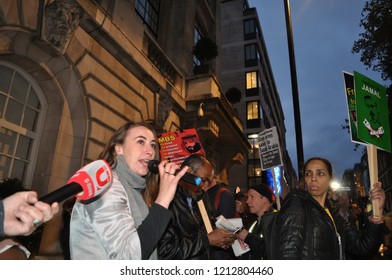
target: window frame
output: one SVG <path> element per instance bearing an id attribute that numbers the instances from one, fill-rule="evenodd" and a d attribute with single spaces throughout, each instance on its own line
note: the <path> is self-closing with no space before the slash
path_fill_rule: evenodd
<path id="1" fill-rule="evenodd" d="M 29 154 L 26 159 L 22 160 L 26 162 L 26 168 L 24 171 L 24 178 L 20 178 L 23 184 L 26 188 L 30 188 L 33 180 L 34 171 L 40 145 L 45 120 L 47 111 L 47 104 L 43 92 L 36 82 L 34 78 L 23 69 L 14 64 L 0 60 L 0 66 L 8 68 L 13 71 L 9 87 L 8 92 L 0 92 L 1 95 L 6 96 L 6 100 L 4 105 L 4 109 L 0 115 L 0 129 L 3 128 L 10 130 L 17 134 L 18 140 L 21 134 L 22 135 L 30 139 L 31 143 Z M 35 127 L 35 131 L 27 129 L 20 124 L 16 124 L 6 120 L 4 117 L 10 98 L 10 89 L 12 85 L 13 79 L 16 73 L 17 73 L 29 83 L 29 94 L 35 93 L 39 103 L 39 109 Z M 15 143 L 15 150 L 12 155 L 4 154 L 1 149 L 0 157 L 5 156 L 11 158 L 10 169 L 7 174 L 4 174 L 0 180 L 3 180 L 11 176 L 15 161 L 17 158 L 15 154 L 17 143 Z M 23 105 L 22 119 L 25 115 L 28 99 L 26 99 Z"/>

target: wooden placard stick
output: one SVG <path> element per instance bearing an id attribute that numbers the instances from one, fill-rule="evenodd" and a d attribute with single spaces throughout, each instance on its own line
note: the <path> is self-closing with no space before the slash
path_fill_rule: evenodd
<path id="1" fill-rule="evenodd" d="M 370 189 L 374 188 L 374 183 L 378 182 L 378 171 L 377 152 L 377 148 L 376 146 L 372 144 L 368 144 L 367 147 L 368 164 L 370 181 Z M 373 216 L 375 218 L 380 218 L 381 214 L 379 208 L 379 201 L 377 200 L 372 200 Z"/>
<path id="2" fill-rule="evenodd" d="M 206 210 L 204 203 L 202 199 L 200 199 L 197 203 L 206 229 L 207 233 L 208 234 L 213 231 L 212 225 Z"/>

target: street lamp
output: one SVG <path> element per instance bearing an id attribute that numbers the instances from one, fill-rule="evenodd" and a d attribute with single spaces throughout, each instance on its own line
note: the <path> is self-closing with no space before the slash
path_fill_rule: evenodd
<path id="1" fill-rule="evenodd" d="M 341 184 L 337 181 L 332 181 L 330 185 L 332 190 L 335 191 L 339 190 L 341 188 Z"/>

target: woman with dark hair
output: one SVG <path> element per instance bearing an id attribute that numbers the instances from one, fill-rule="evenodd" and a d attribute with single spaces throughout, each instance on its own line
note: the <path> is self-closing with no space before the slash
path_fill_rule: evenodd
<path id="1" fill-rule="evenodd" d="M 99 158 L 106 160 L 113 170 L 113 183 L 104 193 L 97 197 L 87 201 L 76 201 L 72 213 L 70 229 L 70 247 L 71 259 L 157 259 L 155 247 L 171 218 L 171 212 L 167 209 L 174 196 L 179 180 L 189 168 L 185 166 L 175 175 L 180 166 L 163 160 L 159 165 L 159 188 L 153 187 L 158 181 L 150 172 L 148 168 L 149 161 L 155 159 L 157 147 L 156 135 L 154 130 L 149 124 L 128 122 L 117 130 L 109 141 Z M 148 207 L 143 196 L 148 194 L 150 188 L 159 190 L 154 202 Z"/>
<path id="2" fill-rule="evenodd" d="M 383 217 L 377 219 L 372 216 L 367 218 L 361 231 L 342 218 L 338 213 L 333 211 L 327 198 L 328 193 L 332 179 L 332 164 L 327 160 L 320 157 L 309 158 L 304 167 L 304 177 L 303 182 L 305 190 L 300 189 L 290 192 L 285 199 L 276 221 L 273 259 L 344 259 L 346 254 L 357 257 L 364 257 L 374 255 L 382 243 L 384 230 Z M 385 200 L 385 194 L 381 187 L 381 183 L 377 181 L 370 192 L 370 197 L 374 200 L 378 200 L 380 212 L 382 214 Z"/>

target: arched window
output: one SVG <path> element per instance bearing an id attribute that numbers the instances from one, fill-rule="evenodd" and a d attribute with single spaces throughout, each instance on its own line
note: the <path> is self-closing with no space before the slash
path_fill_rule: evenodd
<path id="1" fill-rule="evenodd" d="M 42 133 L 43 119 L 46 113 L 46 103 L 41 90 L 30 75 L 18 67 L 4 61 L 0 61 L 0 161 L 0 182 L 7 178 L 17 178 L 22 181 L 24 186 L 28 188 L 31 186 L 35 161 L 37 155 L 40 138 Z"/>

